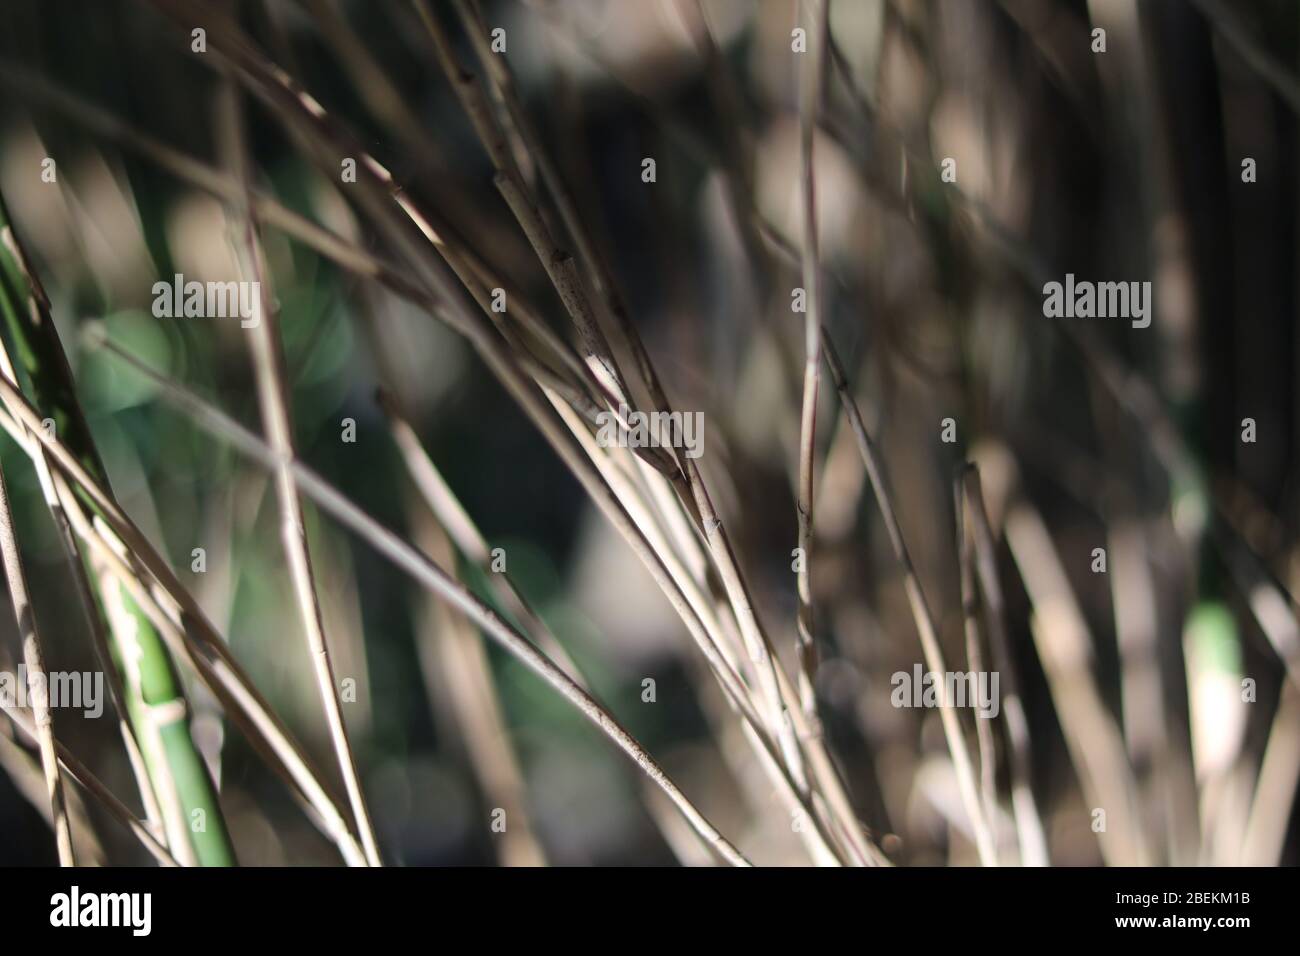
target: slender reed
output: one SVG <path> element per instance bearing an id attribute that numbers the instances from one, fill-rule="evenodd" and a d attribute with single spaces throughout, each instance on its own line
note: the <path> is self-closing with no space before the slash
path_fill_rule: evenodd
<path id="1" fill-rule="evenodd" d="M 801 0 L 799 5 L 812 25 L 812 45 L 800 77 L 800 170 L 803 236 L 801 265 L 805 296 L 805 363 L 800 431 L 797 504 L 799 561 L 797 576 L 798 601 L 797 627 L 800 668 L 800 697 L 808 721 L 816 723 L 815 677 L 817 666 L 811 572 L 813 545 L 817 406 L 820 391 L 822 300 L 822 285 L 817 233 L 816 184 L 813 149 L 816 114 L 822 98 L 826 72 L 826 40 L 828 32 L 829 0 L 818 5 L 810 0 Z"/>
<path id="2" fill-rule="evenodd" d="M 246 202 L 236 207 L 237 254 L 246 275 L 253 276 L 261 298 L 257 306 L 260 320 L 251 329 L 250 347 L 263 426 L 276 463 L 273 476 L 281 517 L 281 535 L 301 619 L 331 739 L 367 862 L 372 866 L 382 865 L 354 754 L 342 714 L 340 691 L 326 640 L 300 500 L 289 467 L 295 456 L 289 406 L 290 399 L 278 329 L 278 317 L 272 302 L 250 203 Z M 239 172 L 236 177 L 247 184 L 251 178 L 244 144 L 238 89 L 227 84 L 223 119 L 232 166 Z"/>
<path id="3" fill-rule="evenodd" d="M 7 584 L 22 646 L 34 725 L 53 819 L 60 866 L 76 866 L 62 780 L 59 772 L 49 694 L 49 679 L 45 668 L 43 647 L 28 594 L 26 578 L 14 531 L 11 507 L 2 468 L 0 468 L 0 547 Z"/>

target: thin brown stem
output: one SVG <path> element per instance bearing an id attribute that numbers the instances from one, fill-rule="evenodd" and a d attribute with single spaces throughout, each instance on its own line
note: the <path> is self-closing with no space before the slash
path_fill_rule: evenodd
<path id="1" fill-rule="evenodd" d="M 178 867 L 179 863 L 156 838 L 147 824 L 140 820 L 92 773 L 62 743 L 55 740 L 54 745 L 58 760 L 64 771 L 103 806 L 136 837 L 149 853 L 163 866 Z M 1 702 L 0 707 L 25 736 L 34 742 L 39 742 L 41 734 L 37 723 L 20 709 Z"/>
<path id="2" fill-rule="evenodd" d="M 822 0 L 819 11 L 814 0 L 801 0 L 800 7 L 812 25 L 812 46 L 800 74 L 800 167 L 803 237 L 801 264 L 805 296 L 805 363 L 800 430 L 797 507 L 799 560 L 797 575 L 798 606 L 797 621 L 800 696 L 806 719 L 815 726 L 818 720 L 815 696 L 815 679 L 818 658 L 814 632 L 814 615 L 811 576 L 813 544 L 817 405 L 820 391 L 822 296 L 816 212 L 816 182 L 813 151 L 816 115 L 824 89 L 829 2 Z"/>
<path id="3" fill-rule="evenodd" d="M 973 537 L 967 533 L 963 470 L 954 481 L 954 511 L 956 519 L 956 536 L 959 565 L 959 578 L 968 669 L 977 676 L 986 673 L 980 639 L 979 612 L 975 580 L 975 551 Z M 980 787 L 985 815 L 993 832 L 996 847 L 998 809 L 996 775 L 996 750 L 990 717 L 978 712 L 975 719 L 980 766 Z"/>
<path id="4" fill-rule="evenodd" d="M 23 650 L 29 697 L 55 832 L 58 855 L 61 867 L 76 866 L 62 780 L 59 772 L 49 694 L 49 679 L 45 668 L 43 648 L 28 593 L 25 574 L 14 531 L 12 514 L 2 467 L 0 470 L 0 546 L 8 588 Z"/>
<path id="5" fill-rule="evenodd" d="M 905 590 L 916 626 L 927 666 L 932 673 L 941 674 L 946 672 L 936 625 L 905 542 L 876 448 L 868 433 L 838 357 L 829 340 L 823 340 L 823 349 L 834 384 L 858 444 L 895 557 L 903 573 Z M 960 792 L 975 836 L 980 859 L 987 866 L 996 865 L 996 855 L 992 836 L 979 799 L 968 749 L 957 715 L 944 683 L 940 682 L 939 693 L 940 715 L 949 750 L 953 758 Z"/>
<path id="6" fill-rule="evenodd" d="M 1001 675 L 1002 704 L 1009 744 L 1012 806 L 1018 833 L 1022 864 L 1029 866 L 1045 866 L 1049 863 L 1046 841 L 1032 786 L 1031 740 L 1021 692 L 1018 671 L 1006 632 L 1004 600 L 998 571 L 994 539 L 987 513 L 978 469 L 973 466 L 963 472 L 963 494 L 969 506 L 976 570 L 980 585 L 994 662 Z"/>
<path id="7" fill-rule="evenodd" d="M 237 252 L 244 274 L 251 276 L 260 295 L 250 341 L 259 406 L 267 439 L 275 458 L 274 480 L 281 518 L 280 529 L 287 562 L 328 729 L 367 862 L 372 866 L 383 865 L 342 710 L 339 688 L 325 635 L 300 499 L 289 467 L 295 456 L 283 357 L 278 330 L 278 316 L 270 304 L 272 299 L 257 237 L 256 224 L 248 201 L 237 205 Z M 240 173 L 235 179 L 248 183 L 249 179 L 238 100 L 240 93 L 228 86 L 224 118 L 232 164 Z"/>

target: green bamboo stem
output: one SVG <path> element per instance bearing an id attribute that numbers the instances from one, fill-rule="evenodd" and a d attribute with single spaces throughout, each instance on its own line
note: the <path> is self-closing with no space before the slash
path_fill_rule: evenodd
<path id="1" fill-rule="evenodd" d="M 87 571 L 109 639 L 114 663 L 126 690 L 128 719 L 140 743 L 148 776 L 163 817 L 169 847 L 178 859 L 205 865 L 234 865 L 235 857 L 211 778 L 190 734 L 185 694 L 160 636 L 119 579 L 87 559 Z M 55 432 L 83 466 L 104 488 L 109 487 L 106 472 L 75 394 L 74 382 L 42 289 L 29 266 L 0 195 L 0 310 L 3 314 L 3 334 L 23 387 L 41 413 L 54 422 Z M 96 515 L 101 511 L 91 499 L 82 495 L 82 502 Z"/>

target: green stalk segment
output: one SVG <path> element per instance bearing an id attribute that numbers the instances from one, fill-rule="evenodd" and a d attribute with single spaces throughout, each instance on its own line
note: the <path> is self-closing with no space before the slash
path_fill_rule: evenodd
<path id="1" fill-rule="evenodd" d="M 128 719 L 141 748 L 173 853 L 206 866 L 232 866 L 236 860 L 211 778 L 191 736 L 185 695 L 166 649 L 150 618 L 140 609 L 121 582 L 94 567 L 83 550 L 82 554 L 127 697 Z M 55 434 L 102 487 L 109 490 L 108 478 L 76 396 L 74 381 L 43 292 L 22 251 L 3 200 L 0 195 L 0 308 L 6 345 L 15 362 L 20 386 L 38 410 L 54 422 Z M 85 506 L 98 515 L 99 509 L 89 497 L 77 491 Z"/>

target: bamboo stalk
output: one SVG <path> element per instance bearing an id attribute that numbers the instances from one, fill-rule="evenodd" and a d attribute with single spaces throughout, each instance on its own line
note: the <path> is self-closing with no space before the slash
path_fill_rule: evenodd
<path id="1" fill-rule="evenodd" d="M 128 708 L 167 830 L 169 845 L 183 859 L 191 854 L 204 865 L 228 865 L 235 859 L 212 782 L 189 734 L 185 699 L 165 650 L 151 624 L 111 582 L 96 580 L 99 600 L 106 615 L 118 665 L 124 669 L 123 686 L 129 690 Z M 74 385 L 46 300 L 29 265 L 0 198 L 0 228 L 3 232 L 3 292 L 0 301 L 13 351 L 38 406 L 55 422 L 55 427 L 80 462 L 105 487 L 108 480 L 75 395 Z"/>
<path id="2" fill-rule="evenodd" d="M 69 509 L 77 509 L 75 502 L 64 501 L 56 488 L 47 457 L 42 450 L 30 457 L 46 503 L 55 524 L 69 573 L 73 579 L 79 603 L 89 631 L 96 657 L 108 688 L 118 727 L 145 811 L 146 820 L 156 833 L 161 833 L 163 827 L 161 812 L 139 742 L 130 723 L 125 689 L 112 657 L 112 653 L 92 582 L 68 515 Z M 17 387 L 18 379 L 7 349 L 0 342 L 0 374 Z"/>
<path id="3" fill-rule="evenodd" d="M 143 534 L 57 439 L 46 435 L 39 429 L 40 419 L 18 390 L 7 380 L 0 377 L 0 395 L 10 414 L 0 413 L 0 424 L 31 459 L 43 451 L 48 455 L 54 484 L 79 540 L 87 546 L 87 560 L 94 574 L 110 575 L 166 643 L 172 653 L 192 665 L 272 768 L 292 785 L 319 818 L 323 831 L 336 842 L 344 859 L 352 863 L 364 859 L 339 812 L 336 800 L 320 782 L 317 772 L 229 652 L 224 641 Z M 83 498 L 98 506 L 93 523 L 79 510 Z"/>
<path id="4" fill-rule="evenodd" d="M 293 477 L 302 491 L 414 579 L 443 597 L 551 686 L 620 747 L 675 804 L 703 840 L 731 865 L 748 866 L 748 861 L 707 821 L 646 751 L 608 712 L 520 633 L 452 579 L 442 568 L 368 515 L 301 462 L 292 463 Z M 273 468 L 278 460 L 272 450 L 257 437 L 221 413 L 201 403 L 173 383 L 168 383 L 168 396 L 182 403 L 200 429 L 224 440 L 265 468 Z M 57 466 L 102 507 L 109 503 L 105 493 L 59 441 L 39 430 L 35 437 L 52 455 Z M 14 401 L 21 421 L 12 424 L 15 430 L 37 423 L 36 413 L 8 383 L 0 379 L 0 394 Z M 118 522 L 120 515 L 113 509 L 108 519 Z M 129 528 L 129 522 L 120 522 L 120 527 Z"/>

